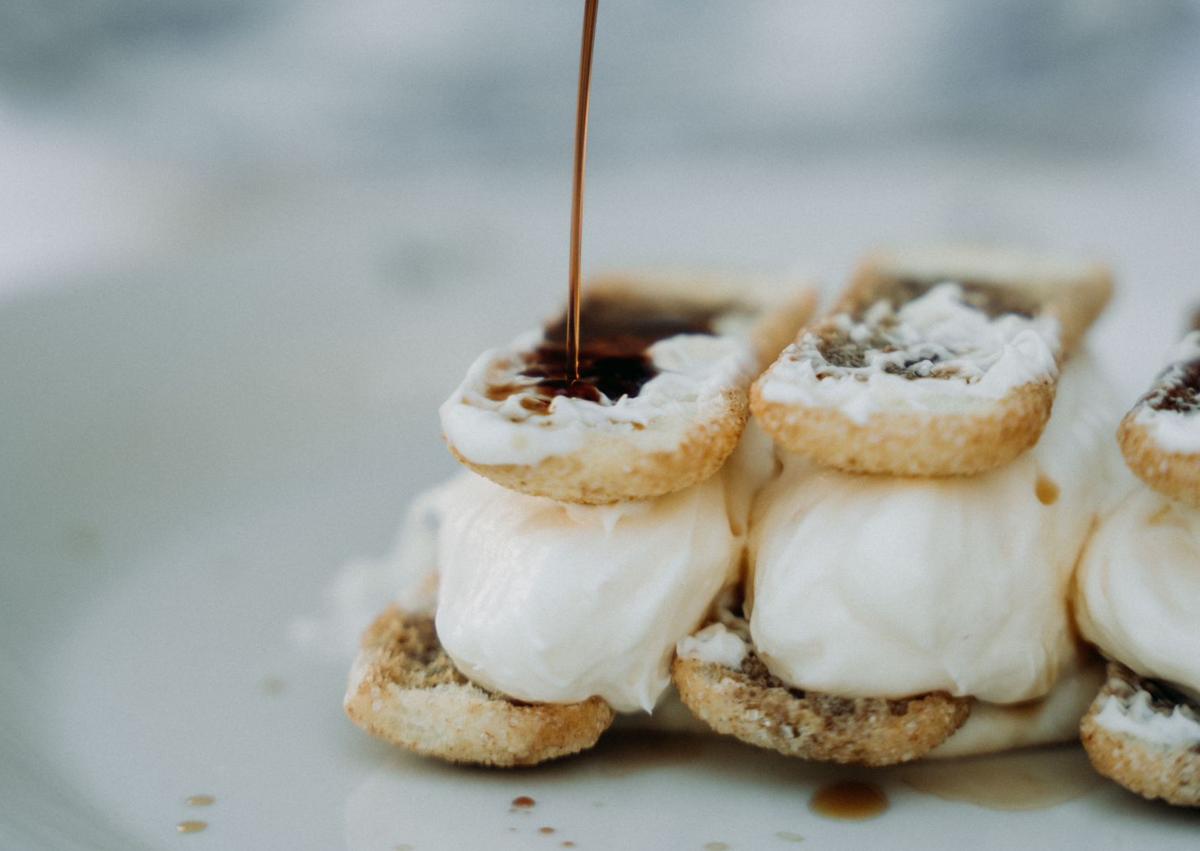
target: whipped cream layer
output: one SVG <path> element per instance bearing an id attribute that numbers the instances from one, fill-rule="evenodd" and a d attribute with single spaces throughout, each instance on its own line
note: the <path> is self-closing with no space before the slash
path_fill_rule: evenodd
<path id="1" fill-rule="evenodd" d="M 1116 412 L 1093 359 L 1080 357 L 1065 369 L 1051 420 L 1036 447 L 1001 469 L 970 478 L 910 479 L 851 475 L 816 468 L 789 455 L 782 476 L 764 489 L 756 505 L 750 547 L 753 582 L 752 636 L 761 657 L 774 674 L 794 687 L 848 696 L 902 697 L 938 690 L 997 703 L 1023 702 L 1046 694 L 1075 654 L 1067 604 L 1069 576 L 1105 496 L 1117 456 L 1111 437 Z"/>
<path id="2" fill-rule="evenodd" d="M 663 498 L 604 506 L 571 505 L 511 492 L 477 476 L 444 509 L 437 550 L 440 575 L 436 624 L 442 646 L 466 676 L 501 693 L 530 702 L 576 702 L 598 694 L 619 711 L 651 710 L 669 682 L 669 664 L 676 642 L 697 628 L 720 591 L 739 577 L 751 496 L 773 467 L 769 441 L 752 429 L 721 472 L 704 482 Z"/>
<path id="3" fill-rule="evenodd" d="M 448 441 L 467 461 L 489 465 L 511 464 L 532 465 L 550 457 L 570 454 L 582 449 L 589 434 L 599 432 L 620 434 L 632 443 L 632 451 L 665 452 L 676 450 L 696 423 L 719 416 L 727 405 L 726 394 L 732 389 L 745 388 L 756 373 L 756 355 L 747 337 L 722 333 L 735 328 L 744 331 L 745 321 L 741 314 L 731 312 L 729 329 L 717 324 L 718 334 L 680 334 L 653 343 L 645 351 L 657 373 L 639 389 L 638 395 L 597 401 L 561 396 L 554 397 L 544 411 L 536 387 L 538 379 L 522 375 L 525 354 L 537 347 L 542 338 L 542 331 L 528 332 L 505 348 L 486 351 L 472 365 L 462 383 L 440 408 L 441 425 Z M 489 391 L 497 387 L 514 388 L 502 399 L 493 399 Z"/>
<path id="4" fill-rule="evenodd" d="M 866 423 L 875 412 L 887 409 L 930 411 L 955 410 L 976 400 L 999 400 L 1016 388 L 1036 381 L 1049 381 L 1057 375 L 1058 323 L 1050 318 L 1030 318 L 1010 312 L 994 317 L 965 302 L 962 286 L 948 281 L 895 309 L 887 300 L 875 304 L 859 319 L 844 313 L 835 315 L 788 347 L 760 382 L 760 392 L 767 401 L 839 409 L 858 424 Z"/>
<path id="5" fill-rule="evenodd" d="M 1200 454 L 1200 410 L 1195 383 L 1200 375 L 1200 331 L 1192 331 L 1172 349 L 1167 358 L 1168 365 L 1156 380 L 1154 389 L 1139 402 L 1134 421 L 1146 427 L 1159 446 L 1166 452 L 1184 454 Z M 1169 402 L 1168 397 L 1176 397 Z"/>
<path id="6" fill-rule="evenodd" d="M 1075 580 L 1075 611 L 1081 632 L 1107 655 L 1141 675 L 1167 681 L 1198 698 L 1200 694 L 1200 511 L 1171 500 L 1139 483 L 1120 505 L 1103 520 L 1080 563 Z"/>

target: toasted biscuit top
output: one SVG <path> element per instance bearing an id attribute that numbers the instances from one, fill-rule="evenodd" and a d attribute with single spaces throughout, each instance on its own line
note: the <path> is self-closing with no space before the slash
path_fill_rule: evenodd
<path id="1" fill-rule="evenodd" d="M 765 401 L 838 408 L 855 421 L 863 424 L 876 412 L 888 409 L 955 410 L 978 400 L 999 400 L 1017 387 L 1057 377 L 1058 323 L 1053 318 L 1032 316 L 1020 294 L 950 281 L 935 285 L 901 280 L 854 295 L 843 309 L 804 332 L 759 381 Z"/>
<path id="2" fill-rule="evenodd" d="M 1130 414 L 1132 422 L 1146 427 L 1160 450 L 1165 453 L 1194 455 L 1200 453 L 1200 391 L 1200 331 L 1191 331 L 1168 355 L 1168 364 L 1156 378 L 1151 388 L 1136 404 Z"/>
<path id="3" fill-rule="evenodd" d="M 698 425 L 723 417 L 729 392 L 746 388 L 756 369 L 757 353 L 747 331 L 753 323 L 753 309 L 730 298 L 639 295 L 609 286 L 584 299 L 580 381 L 567 378 L 563 320 L 517 338 L 509 347 L 484 352 L 471 367 L 464 381 L 439 410 L 445 435 L 457 454 L 470 463 L 482 465 L 530 465 L 583 450 L 590 432 L 618 433 L 629 439 L 632 452 L 667 453 L 678 449 Z"/>

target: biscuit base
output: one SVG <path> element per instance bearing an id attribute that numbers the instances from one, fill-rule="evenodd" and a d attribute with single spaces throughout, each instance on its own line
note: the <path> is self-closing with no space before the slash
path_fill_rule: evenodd
<path id="1" fill-rule="evenodd" d="M 786 755 L 810 760 L 877 766 L 905 763 L 923 756 L 948 738 L 968 719 L 972 701 L 939 693 L 898 700 L 875 698 L 845 698 L 790 689 L 770 673 L 751 649 L 739 669 L 693 659 L 676 658 L 672 670 L 673 680 L 685 705 L 716 732 L 733 736 L 744 742 Z"/>
<path id="2" fill-rule="evenodd" d="M 1175 499 L 1195 508 L 1200 508 L 1200 454 L 1171 453 L 1163 449 L 1145 424 L 1135 421 L 1140 405 L 1123 419 L 1118 432 L 1118 440 L 1128 467 L 1148 485 L 1169 498 Z"/>
<path id="3" fill-rule="evenodd" d="M 510 490 L 576 504 L 604 504 L 652 498 L 676 492 L 706 480 L 717 472 L 736 447 L 749 416 L 747 394 L 744 389 L 729 389 L 723 395 L 723 404 L 717 416 L 693 425 L 676 449 L 666 452 L 645 452 L 634 440 L 616 432 L 590 434 L 581 450 L 566 455 L 552 456 L 532 465 L 488 465 L 471 462 L 449 444 L 450 450 L 460 462 L 473 471 Z"/>
<path id="4" fill-rule="evenodd" d="M 364 634 L 360 653 L 353 668 L 343 706 L 351 721 L 369 733 L 417 753 L 453 762 L 501 767 L 528 766 L 590 749 L 615 718 L 612 708 L 598 697 L 574 704 L 524 704 L 483 689 L 461 674 L 439 644 L 432 616 L 406 613 L 394 606 L 384 611 Z"/>
<path id="5" fill-rule="evenodd" d="M 1116 662 L 1108 664 L 1108 679 L 1081 723 L 1081 739 L 1091 762 L 1099 773 L 1147 799 L 1160 799 L 1175 806 L 1200 807 L 1200 748 L 1164 745 L 1125 732 L 1115 732 L 1099 724 L 1096 719 L 1110 697 L 1128 703 L 1140 692 L 1147 690 L 1147 682 Z M 1152 706 L 1166 713 L 1171 711 L 1169 702 L 1152 698 Z"/>
<path id="6" fill-rule="evenodd" d="M 972 476 L 1008 464 L 1037 443 L 1050 416 L 1056 388 L 1051 382 L 1034 382 L 1015 389 L 999 400 L 985 402 L 966 412 L 883 411 L 873 414 L 866 423 L 858 423 L 836 408 L 814 407 L 769 401 L 762 397 L 761 384 L 753 385 L 751 406 L 755 417 L 779 445 L 818 464 L 851 473 L 928 477 Z"/>

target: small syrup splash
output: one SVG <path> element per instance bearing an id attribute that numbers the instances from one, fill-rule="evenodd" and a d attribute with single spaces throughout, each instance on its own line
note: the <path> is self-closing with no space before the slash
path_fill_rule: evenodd
<path id="1" fill-rule="evenodd" d="M 857 781 L 841 781 L 823 787 L 816 792 L 810 802 L 810 808 L 817 814 L 827 818 L 854 821 L 871 819 L 880 816 L 888 807 L 888 799 L 883 789 L 874 784 Z"/>
<path id="2" fill-rule="evenodd" d="M 207 823 L 203 821 L 188 820 L 179 822 L 176 827 L 178 833 L 183 834 L 190 834 L 202 832 L 208 827 Z"/>
<path id="3" fill-rule="evenodd" d="M 538 829 L 539 834 L 547 835 L 555 833 L 555 828 L 547 826 L 543 826 Z"/>
<path id="4" fill-rule="evenodd" d="M 1040 503 L 1047 506 L 1053 505 L 1058 500 L 1060 493 L 1060 489 L 1056 482 L 1044 475 L 1039 475 L 1036 481 L 1035 488 L 1035 493 Z"/>
<path id="5" fill-rule="evenodd" d="M 197 794 L 187 798 L 185 802 L 188 806 L 199 807 L 205 807 L 213 805 L 216 800 L 214 796 L 207 794 Z"/>
<path id="6" fill-rule="evenodd" d="M 511 805 L 513 808 L 522 809 L 529 809 L 535 806 L 536 802 L 534 798 L 527 796 L 519 796 L 512 800 Z"/>

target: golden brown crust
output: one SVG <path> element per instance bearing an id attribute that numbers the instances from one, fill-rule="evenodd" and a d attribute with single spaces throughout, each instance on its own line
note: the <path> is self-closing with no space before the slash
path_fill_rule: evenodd
<path id="1" fill-rule="evenodd" d="M 1144 423 L 1136 422 L 1140 404 L 1126 415 L 1118 429 L 1118 440 L 1128 467 L 1148 485 L 1166 496 L 1183 502 L 1193 507 L 1200 508 L 1200 454 L 1175 453 L 1164 450 Z"/>
<path id="2" fill-rule="evenodd" d="M 757 746 L 804 759 L 879 766 L 908 762 L 924 755 L 951 736 L 967 720 L 972 702 L 942 694 L 928 694 L 901 700 L 873 698 L 852 699 L 791 690 L 770 673 L 751 650 L 739 670 L 693 659 L 676 657 L 671 674 L 683 702 L 700 719 L 716 731 Z"/>
<path id="3" fill-rule="evenodd" d="M 970 413 L 893 412 L 874 417 L 862 425 L 837 409 L 805 406 L 769 401 L 762 397 L 761 384 L 755 384 L 751 392 L 751 405 L 755 418 L 780 446 L 825 466 L 853 473 L 931 477 L 973 475 L 1002 466 L 1036 444 L 1051 413 L 1055 388 L 1047 381 L 1020 386 L 997 403 L 983 403 Z"/>
<path id="4" fill-rule="evenodd" d="M 763 392 L 765 376 L 751 389 L 751 411 L 777 443 L 820 464 L 849 472 L 917 476 L 971 476 L 1007 464 L 1036 443 L 1050 416 L 1058 378 L 1049 377 L 1015 388 L 1000 400 L 962 399 L 952 410 L 916 411 L 897 409 L 879 411 L 861 424 L 836 407 L 767 400 Z M 858 357 L 848 349 L 885 344 L 857 342 L 833 316 L 844 313 L 858 320 L 874 304 L 885 300 L 897 305 L 916 297 L 941 280 L 960 280 L 966 301 L 994 316 L 1012 312 L 1027 316 L 1052 317 L 1059 322 L 1060 348 L 1056 354 L 1060 363 L 1076 348 L 1111 296 L 1111 278 L 1104 267 L 1084 267 L 1071 279 L 1007 279 L 989 276 L 984 254 L 975 259 L 970 252 L 958 252 L 952 265 L 956 274 L 915 276 L 891 266 L 891 259 L 883 255 L 867 258 L 827 318 L 801 333 L 800 338 L 821 340 L 820 346 L 849 347 L 841 356 Z M 977 265 L 976 274 L 962 273 L 962 266 Z M 821 381 L 857 380 L 853 377 L 829 377 Z"/>
<path id="5" fill-rule="evenodd" d="M 1127 704 L 1146 684 L 1130 671 L 1115 663 L 1109 663 L 1109 678 L 1081 723 L 1081 739 L 1091 762 L 1098 772 L 1130 790 L 1148 799 L 1160 799 L 1172 805 L 1194 807 L 1200 806 L 1200 747 L 1169 747 L 1126 733 L 1113 731 L 1097 722 L 1097 717 L 1109 699 L 1115 699 Z"/>
<path id="6" fill-rule="evenodd" d="M 392 606 L 380 615 L 363 636 L 362 646 L 350 679 L 343 706 L 353 722 L 367 732 L 420 754 L 453 762 L 502 767 L 532 765 L 591 748 L 615 718 L 610 706 L 597 696 L 575 704 L 522 704 L 488 691 L 466 680 L 440 646 L 431 616 L 407 614 Z"/>
<path id="7" fill-rule="evenodd" d="M 717 417 L 694 424 L 675 451 L 646 453 L 630 439 L 616 432 L 590 434 L 584 449 L 571 454 L 549 457 L 533 465 L 487 465 L 474 463 L 464 457 L 450 444 L 450 450 L 460 462 L 475 472 L 510 490 L 572 503 L 601 504 L 656 497 L 679 491 L 705 480 L 717 472 L 737 445 L 748 418 L 748 402 L 745 389 L 730 389 L 724 393 L 722 409 Z"/>

